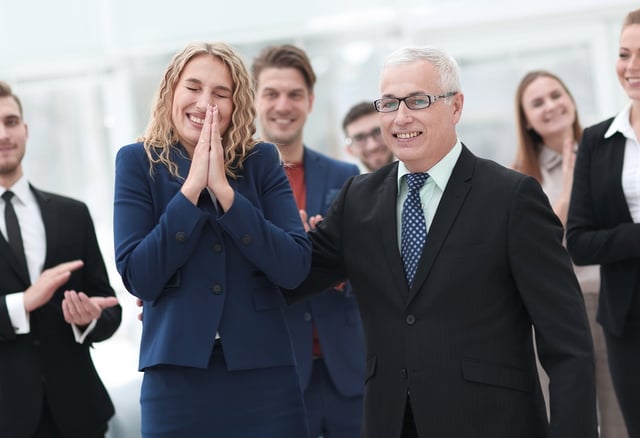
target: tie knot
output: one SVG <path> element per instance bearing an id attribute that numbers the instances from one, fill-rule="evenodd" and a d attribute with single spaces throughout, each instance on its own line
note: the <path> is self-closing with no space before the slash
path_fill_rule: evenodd
<path id="1" fill-rule="evenodd" d="M 408 186 L 410 191 L 419 191 L 425 183 L 429 176 L 427 173 L 410 173 L 406 175 L 407 181 Z"/>
<path id="2" fill-rule="evenodd" d="M 2 194 L 2 199 L 3 197 L 4 201 L 8 203 L 11 202 L 12 197 L 13 199 L 14 194 L 12 191 L 8 190 Z"/>

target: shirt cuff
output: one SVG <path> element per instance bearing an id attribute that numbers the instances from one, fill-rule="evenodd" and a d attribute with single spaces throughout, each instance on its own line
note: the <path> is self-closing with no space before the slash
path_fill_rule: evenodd
<path id="1" fill-rule="evenodd" d="M 30 332 L 30 320 L 29 313 L 26 312 L 24 305 L 24 292 L 19 292 L 6 295 L 5 297 L 9 318 L 16 334 L 26 334 Z"/>
<path id="2" fill-rule="evenodd" d="M 74 334 L 74 337 L 77 343 L 82 344 L 88 335 L 92 332 L 95 327 L 97 323 L 97 319 L 94 319 L 86 328 L 81 334 L 80 330 L 77 325 L 73 324 L 71 324 L 72 329 Z"/>

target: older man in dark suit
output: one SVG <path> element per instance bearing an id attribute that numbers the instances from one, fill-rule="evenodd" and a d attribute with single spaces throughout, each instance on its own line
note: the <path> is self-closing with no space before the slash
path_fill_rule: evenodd
<path id="1" fill-rule="evenodd" d="M 24 177 L 21 162 L 25 152 L 28 130 L 24 122 L 20 100 L 6 83 L 0 81 L 0 191 L 2 195 L 0 223 L 0 392 L 0 436 L 15 438 L 95 438 L 104 436 L 108 421 L 114 411 L 111 401 L 93 365 L 89 349 L 92 343 L 109 338 L 120 325 L 121 310 L 109 281 L 87 206 L 81 202 L 35 189 Z"/>
<path id="2" fill-rule="evenodd" d="M 456 61 L 443 52 L 429 48 L 409 48 L 396 51 L 386 60 L 381 79 L 381 98 L 376 101 L 384 140 L 399 160 L 370 174 L 351 178 L 311 236 L 314 250 L 311 275 L 291 296 L 293 300 L 349 277 L 361 312 L 366 341 L 367 361 L 363 438 L 427 437 L 468 438 L 593 438 L 597 436 L 595 401 L 593 349 L 582 295 L 562 243 L 563 229 L 536 180 L 475 156 L 458 139 L 456 129 L 464 105 Z M 551 419 L 548 423 L 536 369 L 532 331 L 535 325 L 539 359 L 550 377 Z"/>

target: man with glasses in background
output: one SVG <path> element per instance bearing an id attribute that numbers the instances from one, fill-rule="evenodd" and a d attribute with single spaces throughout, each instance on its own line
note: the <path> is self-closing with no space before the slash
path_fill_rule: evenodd
<path id="1" fill-rule="evenodd" d="M 364 101 L 351 107 L 345 116 L 342 125 L 344 133 L 346 137 L 346 149 L 353 156 L 358 159 L 367 172 L 371 172 L 376 170 L 387 164 L 391 163 L 394 159 L 393 154 L 383 141 L 381 133 L 379 116 L 372 102 Z"/>
<path id="2" fill-rule="evenodd" d="M 456 61 L 436 48 L 407 48 L 390 54 L 384 65 L 380 82 L 381 98 L 375 101 L 383 138 L 398 159 L 398 163 L 348 180 L 322 221 L 309 234 L 313 244 L 312 267 L 308 278 L 287 296 L 294 301 L 348 278 L 359 305 L 365 333 L 367 365 L 365 391 L 363 437 L 372 438 L 515 438 L 597 438 L 593 348 L 583 299 L 567 253 L 562 244 L 563 230 L 537 180 L 476 156 L 458 139 L 456 127 L 461 117 L 464 102 Z M 535 325 L 539 359 L 550 377 L 551 420 L 549 424 L 537 374 L 532 334 Z"/>

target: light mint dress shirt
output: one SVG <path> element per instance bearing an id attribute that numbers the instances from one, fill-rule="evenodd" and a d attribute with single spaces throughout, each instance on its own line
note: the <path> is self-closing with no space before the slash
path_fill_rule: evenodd
<path id="1" fill-rule="evenodd" d="M 460 155 L 462 150 L 461 142 L 458 140 L 450 151 L 437 163 L 432 168 L 427 171 L 429 177 L 423 186 L 420 191 L 420 196 L 427 229 L 427 243 L 428 241 L 428 232 L 449 179 Z M 396 209 L 397 217 L 397 239 L 399 251 L 401 246 L 402 212 L 402 208 L 405 200 L 408 194 L 408 187 L 405 176 L 406 174 L 410 173 L 403 162 L 399 161 L 397 178 L 398 192 Z"/>

